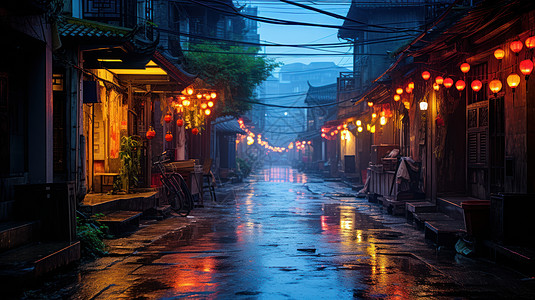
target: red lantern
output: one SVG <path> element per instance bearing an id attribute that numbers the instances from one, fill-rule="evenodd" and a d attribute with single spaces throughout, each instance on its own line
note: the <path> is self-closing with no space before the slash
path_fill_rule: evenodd
<path id="1" fill-rule="evenodd" d="M 177 125 L 178 127 L 182 127 L 184 125 L 184 121 L 182 119 L 178 119 L 177 121 Z"/>
<path id="2" fill-rule="evenodd" d="M 476 92 L 478 92 L 482 87 L 482 82 L 478 80 L 474 80 L 471 84 L 471 88 Z"/>
<path id="3" fill-rule="evenodd" d="M 533 70 L 534 65 L 532 61 L 528 59 L 520 62 L 520 65 L 519 65 L 521 73 L 526 76 L 526 77 L 530 75 Z"/>
<path id="4" fill-rule="evenodd" d="M 466 86 L 465 82 L 462 80 L 458 80 L 455 84 L 456 88 L 460 91 L 464 90 L 464 89 Z"/>
<path id="5" fill-rule="evenodd" d="M 173 137 L 173 136 L 170 132 L 167 132 L 166 136 L 165 134 L 165 140 L 168 142 L 172 141 Z"/>
<path id="6" fill-rule="evenodd" d="M 421 75 L 424 80 L 428 80 L 430 77 L 431 76 L 429 72 L 427 71 L 423 71 Z"/>
<path id="7" fill-rule="evenodd" d="M 200 131 L 196 128 L 193 128 L 192 130 L 192 134 L 197 135 L 199 132 Z"/>
<path id="8" fill-rule="evenodd" d="M 172 118 L 173 117 L 169 114 L 166 114 L 164 117 L 164 121 L 167 123 L 171 122 Z"/>
<path id="9" fill-rule="evenodd" d="M 520 51 L 521 51 L 523 47 L 523 43 L 520 41 L 513 41 L 512 43 L 511 41 L 510 47 L 511 51 L 513 51 L 517 56 Z"/>
<path id="10" fill-rule="evenodd" d="M 464 63 L 460 65 L 460 69 L 463 73 L 467 73 L 470 69 L 470 65 L 468 63 Z"/>
<path id="11" fill-rule="evenodd" d="M 444 126 L 445 124 L 444 119 L 439 115 L 438 115 L 435 120 L 437 126 Z"/>
<path id="12" fill-rule="evenodd" d="M 149 129 L 146 133 L 146 137 L 149 141 L 150 140 L 155 137 L 156 133 L 155 132 L 152 128 L 153 127 L 149 127 Z"/>
<path id="13" fill-rule="evenodd" d="M 526 47 L 530 49 L 535 47 L 535 36 L 531 36 L 533 37 L 528 37 L 525 42 Z"/>
<path id="14" fill-rule="evenodd" d="M 435 80 L 435 82 L 439 85 L 443 84 L 444 80 L 443 77 L 439 76 L 437 76 Z"/>
<path id="15" fill-rule="evenodd" d="M 495 79 L 489 82 L 489 88 L 495 95 L 501 90 L 502 86 L 501 80 Z"/>
<path id="16" fill-rule="evenodd" d="M 496 59 L 500 60 L 504 58 L 505 52 L 505 51 L 501 49 L 497 49 L 494 51 L 494 55 Z"/>
<path id="17" fill-rule="evenodd" d="M 453 84 L 453 80 L 451 78 L 448 78 L 444 79 L 443 83 L 446 88 L 450 88 Z"/>
<path id="18" fill-rule="evenodd" d="M 514 92 L 514 89 L 519 86 L 520 81 L 520 77 L 519 75 L 515 73 L 511 73 L 507 78 L 507 83 L 511 89 L 512 88 Z"/>

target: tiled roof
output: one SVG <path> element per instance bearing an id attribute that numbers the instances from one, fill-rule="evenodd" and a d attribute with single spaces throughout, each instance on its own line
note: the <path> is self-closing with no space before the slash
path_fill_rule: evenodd
<path id="1" fill-rule="evenodd" d="M 67 38 L 99 38 L 120 39 L 121 42 L 127 39 L 133 34 L 134 30 L 129 28 L 115 26 L 98 22 L 68 17 L 62 17 L 58 22 L 58 30 L 61 36 Z"/>

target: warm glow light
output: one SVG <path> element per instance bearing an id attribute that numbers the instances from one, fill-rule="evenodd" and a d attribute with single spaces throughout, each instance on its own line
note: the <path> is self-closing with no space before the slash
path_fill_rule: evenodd
<path id="1" fill-rule="evenodd" d="M 410 108 L 410 102 L 406 101 L 403 102 L 403 103 L 406 109 L 409 110 Z"/>
<path id="2" fill-rule="evenodd" d="M 366 128 L 367 126 L 367 131 L 370 131 L 371 130 L 371 126 L 372 125 L 368 124 L 367 124 Z"/>
<path id="3" fill-rule="evenodd" d="M 428 109 L 428 103 L 424 101 L 423 101 L 419 103 L 420 110 L 425 111 Z"/>
<path id="4" fill-rule="evenodd" d="M 200 109 L 206 109 L 207 108 L 207 104 L 205 103 L 201 103 L 200 107 L 202 108 Z"/>
<path id="5" fill-rule="evenodd" d="M 214 102 L 212 101 L 210 101 L 207 103 L 208 107 L 213 107 L 214 106 Z"/>
<path id="6" fill-rule="evenodd" d="M 401 96 L 397 94 L 394 95 L 394 100 L 397 101 L 399 101 L 401 98 Z"/>
<path id="7" fill-rule="evenodd" d="M 372 113 L 372 117 L 374 120 L 377 116 L 377 114 L 376 113 Z"/>
<path id="8" fill-rule="evenodd" d="M 520 82 L 520 77 L 519 75 L 515 73 L 511 73 L 507 78 L 507 82 L 508 86 L 514 90 L 519 84 Z"/>
<path id="9" fill-rule="evenodd" d="M 468 63 L 464 63 L 460 65 L 460 69 L 463 73 L 467 73 L 470 69 L 470 65 Z"/>
<path id="10" fill-rule="evenodd" d="M 443 83 L 444 85 L 444 87 L 449 88 L 453 85 L 453 79 L 452 79 L 448 77 L 449 78 L 445 78 Z"/>
<path id="11" fill-rule="evenodd" d="M 361 120 L 357 120 L 356 123 L 357 126 L 361 126 L 362 123 Z"/>
<path id="12" fill-rule="evenodd" d="M 408 88 L 412 89 L 410 90 L 414 89 L 414 82 L 410 82 L 408 85 Z"/>
<path id="13" fill-rule="evenodd" d="M 531 36 L 533 37 L 528 37 L 525 42 L 526 47 L 530 49 L 535 47 L 535 36 Z"/>
<path id="14" fill-rule="evenodd" d="M 182 105 L 187 107 L 188 106 L 190 105 L 190 101 L 188 100 L 183 100 L 182 103 Z"/>
<path id="15" fill-rule="evenodd" d="M 196 95 L 198 99 L 201 99 L 202 98 L 202 94 L 198 94 Z"/>
<path id="16" fill-rule="evenodd" d="M 533 62 L 529 59 L 527 59 L 520 62 L 519 67 L 522 74 L 526 76 L 529 76 L 533 70 L 534 66 Z"/>
<path id="17" fill-rule="evenodd" d="M 403 89 L 401 88 L 397 88 L 396 91 L 397 94 L 401 95 L 403 93 Z"/>
<path id="18" fill-rule="evenodd" d="M 370 128 L 370 132 L 373 133 L 375 133 L 376 129 L 375 130 L 375 125 L 374 125 Z"/>
<path id="19" fill-rule="evenodd" d="M 363 131 L 363 127 L 359 126 L 357 129 L 358 132 L 362 132 Z"/>
<path id="20" fill-rule="evenodd" d="M 439 85 L 443 84 L 444 79 L 442 78 L 444 77 L 438 76 L 437 76 L 435 80 L 435 82 Z"/>
<path id="21" fill-rule="evenodd" d="M 187 88 L 186 92 L 187 92 L 188 95 L 192 95 L 194 92 L 195 91 L 191 88 Z"/>
<path id="22" fill-rule="evenodd" d="M 495 58 L 499 60 L 503 59 L 505 55 L 505 51 L 502 49 L 499 48 L 495 50 L 494 53 Z"/>
<path id="23" fill-rule="evenodd" d="M 210 95 L 211 98 L 213 99 L 217 97 L 217 94 L 214 92 L 213 91 Z"/>
<path id="24" fill-rule="evenodd" d="M 496 79 L 495 79 L 490 82 L 489 83 L 489 89 L 495 94 L 499 92 L 502 88 L 502 84 L 500 80 Z"/>
<path id="25" fill-rule="evenodd" d="M 479 92 L 477 91 L 481 90 L 482 86 L 482 82 L 478 80 L 473 80 L 471 84 L 471 88 L 476 92 Z"/>
<path id="26" fill-rule="evenodd" d="M 433 85 L 433 89 L 437 91 L 440 89 L 440 85 L 438 83 L 434 83 Z"/>
<path id="27" fill-rule="evenodd" d="M 168 142 L 169 142 L 173 139 L 173 135 L 172 134 L 168 132 L 165 136 L 165 140 Z"/>
<path id="28" fill-rule="evenodd" d="M 323 138 L 325 138 L 326 134 L 324 133 L 322 133 L 321 136 Z"/>
<path id="29" fill-rule="evenodd" d="M 412 89 L 411 88 L 407 86 L 405 90 L 406 93 L 408 94 L 412 93 Z"/>
<path id="30" fill-rule="evenodd" d="M 520 51 L 521 51 L 523 47 L 523 43 L 520 41 L 513 41 L 512 43 L 511 41 L 510 47 L 511 51 L 513 51 L 517 56 Z"/>
<path id="31" fill-rule="evenodd" d="M 428 80 L 430 77 L 431 76 L 429 72 L 427 71 L 423 71 L 421 75 L 424 80 Z"/>
<path id="32" fill-rule="evenodd" d="M 206 109 L 205 111 L 205 115 L 207 115 L 207 116 L 211 114 L 211 110 L 210 109 Z"/>
<path id="33" fill-rule="evenodd" d="M 369 102 L 367 103 L 369 107 L 373 107 L 374 103 L 373 102 Z"/>
<path id="34" fill-rule="evenodd" d="M 385 125 L 387 123 L 386 116 L 385 118 L 384 116 L 380 118 L 380 123 L 381 125 Z"/>
<path id="35" fill-rule="evenodd" d="M 457 90 L 461 91 L 464 90 L 464 89 L 466 86 L 465 82 L 462 80 L 458 80 L 455 84 L 455 85 L 457 89 Z"/>

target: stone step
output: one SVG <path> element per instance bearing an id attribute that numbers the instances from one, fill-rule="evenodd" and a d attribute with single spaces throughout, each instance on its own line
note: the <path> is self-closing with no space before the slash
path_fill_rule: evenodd
<path id="1" fill-rule="evenodd" d="M 480 200 L 472 197 L 462 196 L 449 196 L 447 197 L 437 197 L 437 211 L 443 213 L 456 220 L 464 220 L 464 213 L 460 203 L 467 201 Z"/>
<path id="2" fill-rule="evenodd" d="M 137 211 L 116 211 L 106 215 L 102 218 L 98 219 L 99 222 L 109 227 L 110 233 L 114 235 L 121 235 L 125 233 L 137 230 L 139 227 L 141 217 L 144 213 Z"/>
<path id="3" fill-rule="evenodd" d="M 435 204 L 427 201 L 422 201 L 424 202 L 407 202 L 406 204 L 405 211 L 405 215 L 408 223 L 412 224 L 414 220 L 414 214 L 421 213 L 432 213 L 437 211 L 437 208 Z"/>
<path id="4" fill-rule="evenodd" d="M 15 248 L 0 254 L 0 278 L 10 280 L 10 279 L 33 278 L 38 277 L 79 260 L 80 258 L 80 242 L 47 242 L 45 243 L 34 243 Z"/>
<path id="5" fill-rule="evenodd" d="M 461 235 L 465 234 L 465 229 L 464 222 L 458 220 L 452 219 L 447 220 L 431 220 L 425 221 L 424 230 L 424 236 L 426 240 L 431 242 L 438 247 L 439 246 L 444 246 L 448 247 L 453 248 L 455 244 Z"/>
<path id="6" fill-rule="evenodd" d="M 3 252 L 35 241 L 35 240 L 38 235 L 39 226 L 39 222 L 35 221 L 9 221 L 0 223 L 0 252 Z"/>
<path id="7" fill-rule="evenodd" d="M 423 230 L 425 226 L 425 222 L 428 221 L 454 221 L 450 217 L 446 215 L 441 213 L 432 212 L 430 213 L 417 213 L 413 214 L 414 220 L 414 224 L 418 229 Z"/>

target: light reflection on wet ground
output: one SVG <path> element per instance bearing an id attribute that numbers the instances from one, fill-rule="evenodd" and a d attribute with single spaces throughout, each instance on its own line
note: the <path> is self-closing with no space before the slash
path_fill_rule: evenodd
<path id="1" fill-rule="evenodd" d="M 188 298 L 211 299 L 257 298 L 264 299 L 327 299 L 340 298 L 381 299 L 449 299 L 456 295 L 460 299 L 471 296 L 468 291 L 457 291 L 458 283 L 402 249 L 406 239 L 414 238 L 385 224 L 380 213 L 374 212 L 365 200 L 349 197 L 353 192 L 339 183 L 324 183 L 316 178 L 312 180 L 305 175 L 289 168 L 270 168 L 254 176 L 234 190 L 235 202 L 194 211 L 191 225 L 184 230 L 175 232 L 128 256 L 102 259 L 80 274 L 73 299 L 106 299 L 125 298 L 129 299 Z M 487 295 L 479 290 L 478 296 Z"/>

